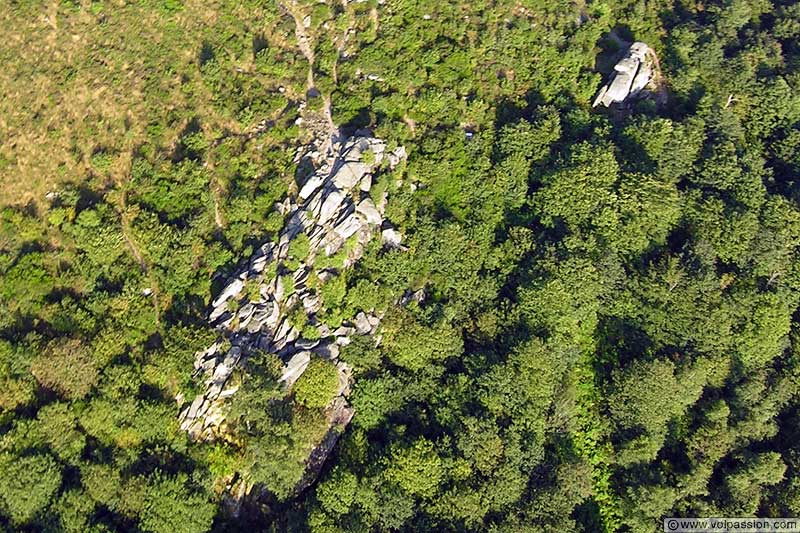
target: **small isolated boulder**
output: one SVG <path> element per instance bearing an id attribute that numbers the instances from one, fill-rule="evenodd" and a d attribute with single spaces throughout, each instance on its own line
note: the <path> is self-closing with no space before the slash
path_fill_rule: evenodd
<path id="1" fill-rule="evenodd" d="M 382 231 L 382 243 L 387 246 L 393 248 L 400 248 L 402 241 L 402 236 L 395 228 L 389 228 Z"/>
<path id="2" fill-rule="evenodd" d="M 366 334 L 370 332 L 372 328 L 372 326 L 366 314 L 362 311 L 357 314 L 355 318 L 355 325 L 356 331 L 360 334 Z"/>

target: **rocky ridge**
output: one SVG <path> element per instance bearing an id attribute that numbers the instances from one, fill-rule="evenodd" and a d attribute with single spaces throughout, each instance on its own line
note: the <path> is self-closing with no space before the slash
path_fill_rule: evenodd
<path id="1" fill-rule="evenodd" d="M 406 156 L 403 146 L 388 152 L 385 141 L 363 134 L 346 139 L 326 142 L 321 152 L 313 146 L 296 159 L 302 165 L 309 162 L 315 170 L 304 179 L 295 198 L 290 197 L 276 206 L 287 220 L 276 242 L 266 242 L 229 278 L 225 287 L 212 303 L 208 321 L 220 331 L 220 338 L 205 350 L 197 353 L 194 365 L 197 379 L 204 381 L 205 388 L 179 415 L 181 427 L 194 439 L 212 440 L 225 430 L 225 400 L 235 394 L 238 387 L 230 378 L 237 368 L 241 368 L 249 355 L 258 350 L 278 355 L 284 364 L 280 380 L 288 390 L 302 374 L 313 357 L 327 358 L 335 363 L 339 372 L 339 391 L 326 410 L 331 428 L 345 426 L 354 415 L 345 398 L 349 392 L 351 369 L 338 359 L 340 347 L 349 343 L 352 335 L 374 335 L 381 317 L 362 312 L 334 330 L 316 318 L 316 314 L 324 304 L 315 287 L 337 276 L 361 257 L 368 242 L 379 232 L 385 246 L 399 247 L 403 237 L 384 219 L 386 194 L 374 201 L 370 196 L 374 172 L 383 165 L 393 168 Z M 296 323 L 299 312 L 307 319 L 304 325 Z"/>

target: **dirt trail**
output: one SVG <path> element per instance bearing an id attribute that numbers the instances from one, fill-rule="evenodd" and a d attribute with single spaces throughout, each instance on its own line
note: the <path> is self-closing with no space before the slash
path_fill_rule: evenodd
<path id="1" fill-rule="evenodd" d="M 312 44 L 310 38 L 305 30 L 306 29 L 300 15 L 295 9 L 289 9 L 289 12 L 294 20 L 295 24 L 295 34 L 298 47 L 307 60 L 309 64 L 307 76 L 307 91 L 312 91 L 316 90 L 314 78 L 314 70 L 315 56 Z"/>
<path id="2" fill-rule="evenodd" d="M 298 11 L 298 7 L 293 1 L 288 4 L 279 3 L 280 8 L 287 14 L 291 16 L 295 24 L 295 36 L 298 48 L 307 60 L 309 65 L 307 76 L 307 91 L 310 92 L 316 90 L 314 79 L 314 71 L 315 55 L 311 39 L 306 31 L 302 16 Z"/>
<path id="3" fill-rule="evenodd" d="M 330 141 L 339 136 L 339 131 L 332 118 L 330 94 L 321 94 L 316 87 L 314 75 L 315 56 L 312 37 L 308 33 L 303 20 L 303 16 L 295 2 L 279 3 L 279 5 L 284 12 L 293 18 L 295 25 L 295 35 L 298 48 L 307 60 L 309 64 L 307 78 L 307 94 L 311 95 L 317 92 L 323 100 L 322 113 L 323 117 L 327 125 L 327 139 L 321 148 L 324 152 L 330 145 Z M 337 43 L 337 59 L 344 46 L 347 37 L 348 27 Z M 333 64 L 333 71 L 334 82 L 337 83 L 336 64 Z"/>
<path id="4" fill-rule="evenodd" d="M 144 272 L 147 272 L 147 266 L 140 251 L 130 235 L 129 230 L 129 225 L 126 221 L 122 221 L 122 233 L 131 254 L 139 265 L 141 270 Z"/>
<path id="5" fill-rule="evenodd" d="M 403 120 L 409 128 L 410 131 L 413 137 L 415 135 L 416 127 L 416 121 L 414 120 L 406 114 L 406 115 L 403 116 Z"/>
<path id="6" fill-rule="evenodd" d="M 137 244 L 130 234 L 129 223 L 126 221 L 122 221 L 122 233 L 131 254 L 139 265 L 142 271 L 145 275 L 147 279 L 154 308 L 156 323 L 160 325 L 159 287 L 150 271 L 146 262 Z"/>
<path id="7" fill-rule="evenodd" d="M 223 229 L 223 222 L 220 209 L 219 191 L 216 187 L 212 187 L 212 195 L 214 203 L 214 210 L 215 224 L 219 229 Z"/>
<path id="8" fill-rule="evenodd" d="M 124 191 L 119 202 L 119 210 L 121 229 L 123 236 L 130 253 L 138 264 L 147 279 L 154 308 L 156 324 L 160 324 L 159 288 L 155 278 L 152 274 L 146 261 L 137 243 L 131 234 L 130 221 L 127 212 L 127 205 Z"/>

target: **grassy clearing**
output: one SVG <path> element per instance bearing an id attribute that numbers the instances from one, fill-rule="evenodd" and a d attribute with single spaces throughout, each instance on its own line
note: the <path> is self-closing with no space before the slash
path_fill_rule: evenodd
<path id="1" fill-rule="evenodd" d="M 241 133 L 265 116 L 244 120 L 217 104 L 214 87 L 203 78 L 202 65 L 212 55 L 222 73 L 239 75 L 270 93 L 282 85 L 290 98 L 297 95 L 289 78 L 259 69 L 256 54 L 262 46 L 286 56 L 300 55 L 293 45 L 290 30 L 270 6 L 232 5 L 228 2 L 144 2 L 132 4 L 118 2 L 72 2 L 26 3 L 0 13 L 0 31 L 5 36 L 0 51 L 5 68 L 0 71 L 0 140 L 0 204 L 41 203 L 45 194 L 64 183 L 91 184 L 91 188 L 107 188 L 122 185 L 128 179 L 133 154 L 145 142 L 169 147 L 193 119 L 207 132 Z"/>

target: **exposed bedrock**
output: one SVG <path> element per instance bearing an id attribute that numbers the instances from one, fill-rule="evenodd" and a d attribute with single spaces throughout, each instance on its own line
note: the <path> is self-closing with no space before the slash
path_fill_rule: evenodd
<path id="1" fill-rule="evenodd" d="M 338 395 L 332 399 L 326 410 L 331 430 L 335 434 L 348 423 L 354 413 L 345 400 L 350 388 L 350 369 L 338 359 L 340 347 L 349 343 L 351 335 L 373 335 L 379 326 L 380 317 L 361 313 L 333 329 L 315 316 L 324 304 L 316 286 L 337 276 L 361 257 L 368 242 L 376 235 L 388 247 L 401 247 L 402 236 L 384 218 L 385 197 L 372 198 L 369 193 L 372 188 L 374 173 L 381 168 L 392 168 L 406 157 L 403 147 L 389 152 L 384 141 L 368 136 L 355 136 L 346 140 L 332 142 L 322 156 L 312 147 L 297 159 L 310 161 L 316 169 L 300 183 L 298 194 L 276 206 L 286 218 L 276 242 L 266 242 L 228 279 L 225 287 L 212 303 L 208 321 L 220 331 L 218 341 L 197 354 L 194 365 L 198 380 L 202 380 L 205 389 L 179 413 L 181 426 L 193 439 L 212 440 L 224 432 L 227 399 L 236 393 L 237 387 L 230 378 L 246 361 L 249 355 L 259 350 L 277 355 L 285 364 L 279 381 L 289 390 L 315 356 L 335 362 L 340 377 Z M 320 464 L 333 444 L 328 436 L 313 455 L 313 464 Z M 306 319 L 305 324 L 297 324 L 298 309 L 302 309 Z M 303 338 L 303 332 L 314 327 L 313 338 Z"/>
<path id="2" fill-rule="evenodd" d="M 655 69 L 655 53 L 649 46 L 641 42 L 635 42 L 628 49 L 624 57 L 618 61 L 607 81 L 600 89 L 593 103 L 593 108 L 601 104 L 608 107 L 615 103 L 621 103 L 630 98 L 634 98 L 640 95 L 653 80 Z"/>

